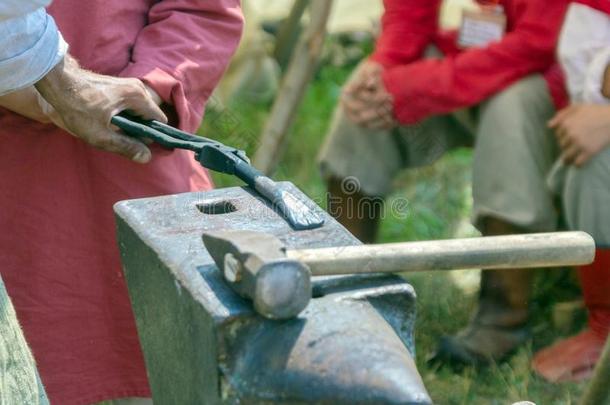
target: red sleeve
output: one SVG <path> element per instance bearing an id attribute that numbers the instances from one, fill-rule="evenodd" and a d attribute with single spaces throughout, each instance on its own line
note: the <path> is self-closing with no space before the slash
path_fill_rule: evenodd
<path id="1" fill-rule="evenodd" d="M 407 124 L 415 123 L 431 115 L 446 113 L 477 104 L 516 81 L 535 72 L 543 73 L 553 65 L 555 58 L 555 46 L 566 7 L 566 0 L 545 1 L 541 0 L 515 0 L 515 8 L 520 10 L 512 31 L 500 41 L 485 48 L 475 48 L 441 59 L 427 59 L 408 64 L 388 68 L 384 73 L 384 81 L 388 90 L 395 98 L 395 115 L 400 122 Z"/>
<path id="2" fill-rule="evenodd" d="M 180 128 L 191 132 L 197 129 L 203 117 L 204 106 L 224 72 L 238 44 L 242 32 L 243 20 L 239 0 L 164 0 L 155 2 L 148 13 L 149 24 L 140 32 L 133 49 L 131 62 L 120 75 L 124 77 L 134 77 L 139 78 L 156 91 L 166 103 L 173 106 L 178 117 L 178 124 Z"/>
<path id="3" fill-rule="evenodd" d="M 385 66 L 411 62 L 422 57 L 428 45 L 431 44 L 438 30 L 439 13 L 441 0 L 384 0 L 385 11 L 382 20 L 382 32 L 377 42 L 376 49 L 371 58 Z"/>

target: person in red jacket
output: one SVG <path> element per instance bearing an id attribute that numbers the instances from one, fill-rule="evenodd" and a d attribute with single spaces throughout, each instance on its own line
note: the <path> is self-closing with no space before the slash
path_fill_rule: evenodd
<path id="1" fill-rule="evenodd" d="M 568 1 L 516 0 L 479 1 L 479 10 L 466 13 L 460 32 L 442 32 L 438 23 L 441 0 L 384 0 L 385 10 L 382 21 L 382 32 L 373 55 L 359 67 L 344 89 L 340 105 L 320 156 L 320 166 L 329 188 L 329 208 L 347 228 L 364 242 L 373 242 L 382 205 L 370 203 L 371 198 L 382 198 L 391 190 L 393 177 L 402 169 L 430 164 L 451 148 L 474 145 L 473 182 L 473 221 L 484 235 L 555 231 L 559 223 L 553 195 L 546 186 L 546 177 L 554 162 L 558 148 L 547 122 L 567 101 L 562 74 L 555 60 L 556 42 Z M 528 338 L 528 303 L 531 273 L 523 268 L 507 271 L 483 272 L 478 308 L 468 326 L 456 335 L 442 338 L 435 358 L 457 363 L 478 364 L 504 359 Z"/>
<path id="2" fill-rule="evenodd" d="M 578 269 L 585 303 L 589 313 L 588 328 L 576 336 L 562 340 L 536 354 L 533 361 L 534 370 L 549 381 L 583 380 L 590 376 L 599 358 L 610 330 L 610 206 L 610 2 L 603 0 L 579 0 L 570 5 L 559 42 L 558 55 L 566 76 L 570 98 L 572 105 L 557 113 L 550 124 L 553 128 L 562 153 L 562 159 L 553 172 L 554 181 L 550 182 L 561 197 L 568 226 L 572 229 L 586 231 L 594 237 L 597 245 L 597 254 L 593 264 Z"/>

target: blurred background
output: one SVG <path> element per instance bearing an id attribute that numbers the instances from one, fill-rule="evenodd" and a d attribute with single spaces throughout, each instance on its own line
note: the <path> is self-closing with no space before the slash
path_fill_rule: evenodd
<path id="1" fill-rule="evenodd" d="M 427 365 L 426 360 L 441 335 L 454 332 L 465 324 L 475 302 L 480 275 L 478 270 L 437 275 L 419 274 L 405 277 L 415 286 L 419 301 L 418 325 L 416 329 L 418 365 L 427 387 L 437 404 L 508 404 L 522 400 L 530 400 L 540 404 L 569 404 L 582 393 L 584 386 L 576 384 L 550 385 L 531 374 L 529 364 L 533 351 L 552 342 L 557 336 L 577 332 L 585 320 L 585 313 L 578 299 L 579 291 L 572 272 L 566 271 L 539 272 L 535 286 L 533 321 L 534 338 L 531 344 L 516 354 L 510 362 L 482 370 L 468 369 L 459 374 Z M 284 74 L 290 54 L 303 30 L 295 25 L 292 38 L 278 38 L 282 24 L 298 0 L 243 0 L 247 21 L 245 37 L 233 63 L 210 104 L 200 134 L 246 150 L 251 157 L 255 154 Z M 343 84 L 357 64 L 372 51 L 383 8 L 381 0 L 337 0 L 334 4 L 322 55 L 296 114 L 295 121 L 287 132 L 287 143 L 274 178 L 292 181 L 314 200 L 326 206 L 326 191 L 316 164 L 316 157 L 327 130 Z M 405 199 L 409 202 L 407 219 L 399 220 L 387 217 L 383 220 L 379 242 L 409 241 L 474 236 L 478 232 L 470 225 L 471 195 L 471 150 L 463 149 L 448 154 L 433 166 L 404 173 L 397 180 L 396 192 L 386 203 L 391 205 L 392 199 Z M 472 6 L 470 0 L 445 0 L 441 24 L 448 29 L 459 26 L 462 9 Z M 215 174 L 214 179 L 218 187 L 240 184 L 231 178 Z M 305 11 L 300 26 L 305 28 L 309 17 Z"/>

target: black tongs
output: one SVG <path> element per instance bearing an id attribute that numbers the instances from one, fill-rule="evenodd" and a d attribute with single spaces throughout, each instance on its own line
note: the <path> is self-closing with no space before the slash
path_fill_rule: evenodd
<path id="1" fill-rule="evenodd" d="M 270 202 L 276 209 L 280 211 L 292 227 L 297 230 L 313 229 L 322 226 L 324 222 L 324 218 L 309 207 L 296 196 L 283 189 L 276 183 L 253 167 L 244 151 L 223 144 L 214 140 L 191 134 L 154 120 L 143 120 L 125 113 L 123 113 L 112 118 L 111 122 L 130 136 L 139 139 L 149 139 L 168 149 L 183 149 L 193 151 L 198 162 L 204 167 L 217 172 L 236 176 Z"/>

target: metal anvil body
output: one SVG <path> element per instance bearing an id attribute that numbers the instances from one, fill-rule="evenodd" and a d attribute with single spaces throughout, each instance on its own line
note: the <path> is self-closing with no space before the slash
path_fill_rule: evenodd
<path id="1" fill-rule="evenodd" d="M 290 248 L 304 248 L 355 245 L 359 242 L 290 183 L 281 183 L 326 218 L 325 226 L 314 230 L 295 231 L 262 199 L 246 188 L 233 188 L 122 202 L 116 205 L 119 244 L 155 405 L 220 404 L 431 404 L 414 362 L 413 330 L 415 317 L 415 295 L 411 286 L 397 276 L 350 276 L 313 278 L 313 299 L 308 308 L 296 319 L 281 322 L 264 319 L 255 313 L 251 306 L 227 285 L 202 243 L 201 235 L 205 230 L 240 229 L 260 231 L 276 235 Z"/>

